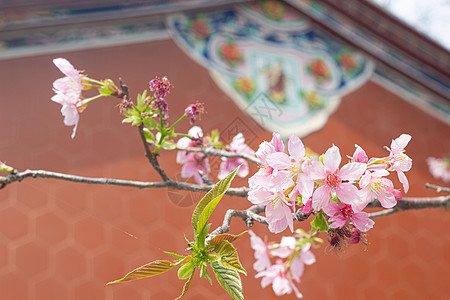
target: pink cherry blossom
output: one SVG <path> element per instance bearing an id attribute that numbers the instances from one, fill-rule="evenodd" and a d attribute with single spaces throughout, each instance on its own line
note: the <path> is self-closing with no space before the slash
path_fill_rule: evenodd
<path id="1" fill-rule="evenodd" d="M 149 83 L 149 87 L 151 91 L 154 91 L 154 95 L 156 99 L 164 99 L 168 94 L 172 85 L 171 84 L 166 76 L 165 75 L 162 79 L 156 78 L 150 81 Z"/>
<path id="2" fill-rule="evenodd" d="M 75 136 L 79 120 L 79 112 L 83 109 L 83 104 L 80 99 L 83 88 L 82 80 L 86 77 L 83 75 L 70 64 L 70 62 L 63 58 L 57 58 L 52 61 L 65 76 L 54 81 L 53 85 L 53 89 L 56 94 L 50 99 L 62 105 L 61 112 L 64 117 L 64 124 L 67 126 L 74 126 L 72 136 L 72 140 Z"/>
<path id="3" fill-rule="evenodd" d="M 199 171 L 201 171 L 205 174 L 210 173 L 210 168 L 208 159 L 204 155 L 203 153 L 195 152 L 178 151 L 177 156 L 177 163 L 183 164 L 181 172 L 181 176 L 184 178 L 194 177 L 195 181 L 199 184 L 203 184 L 203 181 Z M 203 137 L 203 133 L 200 127 L 195 126 L 190 129 L 188 133 L 193 139 L 185 137 L 181 138 L 177 143 L 177 146 L 181 148 L 195 147 L 202 138 Z"/>
<path id="4" fill-rule="evenodd" d="M 256 261 L 253 265 L 253 268 L 258 272 L 262 271 L 270 267 L 271 263 L 269 253 L 268 245 L 259 237 L 251 230 L 249 230 L 251 245 L 252 249 L 255 250 L 254 256 L 255 256 Z"/>
<path id="5" fill-rule="evenodd" d="M 404 155 L 405 150 L 404 149 L 407 145 L 411 139 L 411 136 L 407 134 L 401 134 L 397 139 L 393 140 L 392 139 L 391 148 L 385 147 L 390 153 L 388 160 L 390 164 L 392 169 L 396 171 L 400 182 L 402 183 L 405 193 L 409 191 L 409 184 L 407 178 L 404 173 L 405 172 L 410 170 L 412 166 L 412 159 L 405 154 Z"/>
<path id="6" fill-rule="evenodd" d="M 354 212 L 351 206 L 343 203 L 339 205 L 335 202 L 331 201 L 328 205 L 323 208 L 324 212 L 330 217 L 328 221 L 331 222 L 330 228 L 342 228 L 349 222 L 361 232 L 366 232 L 374 226 L 374 221 L 369 218 L 367 213 L 363 212 Z"/>
<path id="7" fill-rule="evenodd" d="M 288 174 L 285 172 L 278 172 L 278 170 L 269 165 L 266 158 L 273 153 L 280 152 L 284 152 L 284 145 L 280 135 L 277 133 L 273 133 L 273 137 L 270 143 L 265 141 L 259 145 L 259 147 L 255 154 L 257 158 L 262 162 L 258 171 L 249 180 L 249 185 L 251 189 L 262 187 L 270 188 L 278 185 L 282 183 L 285 179 Z"/>
<path id="8" fill-rule="evenodd" d="M 360 189 L 361 187 L 360 194 L 364 202 L 364 207 L 360 207 L 361 211 L 372 199 L 372 197 L 376 197 L 384 208 L 391 208 L 395 206 L 397 202 L 395 195 L 393 193 L 394 188 L 391 180 L 381 177 L 389 175 L 389 172 L 386 170 L 378 170 L 374 172 L 367 171 L 362 177 L 359 183 Z"/>
<path id="9" fill-rule="evenodd" d="M 277 260 L 276 264 L 270 266 L 267 270 L 259 272 L 254 278 L 258 278 L 262 277 L 261 284 L 262 288 L 264 288 L 271 284 L 274 291 L 277 296 L 280 296 L 286 294 L 291 294 L 293 290 L 297 298 L 301 298 L 303 297 L 293 282 L 287 271 L 288 271 L 287 267 L 283 264 L 282 260 Z"/>
<path id="10" fill-rule="evenodd" d="M 351 183 L 356 180 L 357 180 L 362 176 L 366 169 L 366 164 L 355 162 L 346 164 L 339 170 L 339 166 L 341 159 L 339 148 L 333 145 L 332 147 L 327 150 L 323 157 L 323 164 L 319 163 L 314 163 L 309 171 L 312 179 L 322 181 L 323 185 L 316 189 L 313 194 L 312 202 L 312 206 L 315 210 L 319 210 L 327 206 L 330 199 L 330 193 L 335 193 L 335 194 L 341 202 L 357 207 L 358 205 L 360 206 L 362 201 L 359 195 L 358 189 Z"/>
<path id="11" fill-rule="evenodd" d="M 265 212 L 267 221 L 269 225 L 269 231 L 274 233 L 278 233 L 284 231 L 288 226 L 293 233 L 293 218 L 292 214 L 294 209 L 294 203 L 290 199 L 285 196 L 283 192 L 279 191 L 274 191 L 276 192 L 260 188 L 255 190 L 251 190 L 249 193 L 248 200 L 254 204 L 262 204 L 266 205 Z"/>
<path id="12" fill-rule="evenodd" d="M 450 158 L 445 157 L 441 158 L 429 157 L 426 160 L 430 172 L 434 178 L 443 180 L 446 184 L 450 182 Z"/>
<path id="13" fill-rule="evenodd" d="M 220 168 L 218 176 L 219 179 L 223 179 L 240 165 L 242 165 L 237 173 L 238 176 L 243 178 L 247 176 L 249 172 L 248 162 L 243 158 L 230 158 L 222 157 L 222 161 L 220 165 Z M 226 149 L 230 152 L 240 153 L 250 155 L 254 155 L 254 151 L 249 147 L 245 143 L 245 139 L 242 133 L 238 133 L 233 139 L 231 143 Z"/>

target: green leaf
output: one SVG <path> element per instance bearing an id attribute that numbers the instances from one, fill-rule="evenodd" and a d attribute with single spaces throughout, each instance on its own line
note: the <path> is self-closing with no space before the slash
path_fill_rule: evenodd
<path id="1" fill-rule="evenodd" d="M 197 240 L 197 246 L 201 249 L 205 248 L 205 240 L 211 226 L 211 223 L 210 223 L 204 227 L 202 231 L 198 234 L 196 238 Z"/>
<path id="2" fill-rule="evenodd" d="M 156 128 L 157 123 L 153 118 L 149 117 L 148 117 L 144 119 L 143 122 L 144 125 L 147 129 L 152 130 L 155 128 Z"/>
<path id="3" fill-rule="evenodd" d="M 209 281 L 210 285 L 212 285 L 212 281 L 210 276 L 207 270 L 206 264 L 202 264 L 202 273 L 203 277 Z"/>
<path id="4" fill-rule="evenodd" d="M 141 109 L 145 107 L 146 106 L 145 101 L 147 98 L 147 90 L 143 90 L 145 91 L 142 94 L 138 94 L 137 99 L 137 106 Z"/>
<path id="5" fill-rule="evenodd" d="M 193 273 L 197 266 L 197 263 L 194 261 L 192 260 L 183 265 L 178 269 L 178 278 L 184 280 L 182 279 L 187 279 Z"/>
<path id="6" fill-rule="evenodd" d="M 130 272 L 122 278 L 111 282 L 107 283 L 107 285 L 121 282 L 139 279 L 146 278 L 161 274 L 171 269 L 177 265 L 169 261 L 165 260 L 157 260 L 142 266 Z"/>
<path id="7" fill-rule="evenodd" d="M 192 216 L 192 222 L 195 232 L 201 232 L 206 224 L 209 218 L 216 206 L 230 186 L 231 182 L 234 178 L 240 166 L 223 179 L 218 182 L 204 197 L 200 200 L 195 209 Z"/>
<path id="8" fill-rule="evenodd" d="M 246 271 L 242 266 L 239 260 L 238 254 L 236 249 L 234 247 L 229 241 L 225 240 L 224 240 L 215 246 L 214 251 L 219 257 L 220 255 L 220 260 L 217 261 L 220 265 L 228 269 L 232 269 L 247 275 Z"/>
<path id="9" fill-rule="evenodd" d="M 175 253 L 174 253 L 166 251 L 163 252 L 174 257 L 178 259 L 183 259 L 186 257 Z"/>
<path id="10" fill-rule="evenodd" d="M 186 294 L 188 290 L 193 279 L 195 272 L 195 268 L 194 270 L 191 274 L 188 280 L 185 282 L 181 295 L 174 300 L 178 300 Z"/>
<path id="11" fill-rule="evenodd" d="M 320 232 L 327 232 L 329 227 L 328 224 L 328 223 L 323 212 L 318 212 L 320 213 L 316 214 L 314 219 L 311 223 L 313 230 L 317 230 Z"/>
<path id="12" fill-rule="evenodd" d="M 155 138 L 152 132 L 149 131 L 144 129 L 144 133 L 147 141 L 150 141 L 155 142 Z"/>
<path id="13" fill-rule="evenodd" d="M 226 233 L 217 235 L 211 239 L 210 243 L 208 244 L 213 245 L 215 245 L 220 243 L 221 241 L 226 240 L 232 243 L 241 236 L 248 231 L 244 231 L 238 235 L 235 235 Z"/>
<path id="14" fill-rule="evenodd" d="M 211 265 L 217 280 L 227 293 L 235 300 L 244 300 L 242 285 L 240 277 L 238 272 L 232 269 L 228 269 L 221 266 L 216 262 L 211 264 Z"/>
<path id="15" fill-rule="evenodd" d="M 163 149 L 168 150 L 172 150 L 176 149 L 177 146 L 175 145 L 173 140 L 167 140 L 169 141 L 165 141 L 161 146 Z"/>

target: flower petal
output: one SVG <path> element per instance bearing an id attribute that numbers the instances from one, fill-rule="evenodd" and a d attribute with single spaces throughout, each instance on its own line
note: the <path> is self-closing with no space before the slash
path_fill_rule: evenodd
<path id="1" fill-rule="evenodd" d="M 354 163 L 348 163 L 341 168 L 339 172 L 339 177 L 344 180 L 358 180 L 364 173 L 367 167 L 368 166 L 364 163 L 352 162 Z"/>
<path id="2" fill-rule="evenodd" d="M 407 145 L 411 139 L 412 138 L 411 135 L 405 134 L 401 134 L 400 136 L 391 142 L 391 151 L 395 154 L 397 154 L 401 152 Z"/>
<path id="3" fill-rule="evenodd" d="M 290 155 L 294 160 L 298 162 L 305 157 L 305 149 L 304 145 L 298 136 L 297 136 L 293 134 L 289 137 L 288 146 L 288 151 Z"/>
<path id="4" fill-rule="evenodd" d="M 341 159 L 339 148 L 334 145 L 332 147 L 327 150 L 323 157 L 323 161 L 325 168 L 327 168 L 330 172 L 334 173 L 340 165 Z"/>

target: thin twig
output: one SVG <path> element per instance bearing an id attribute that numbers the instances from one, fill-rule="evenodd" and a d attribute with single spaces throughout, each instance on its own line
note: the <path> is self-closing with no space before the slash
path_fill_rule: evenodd
<path id="1" fill-rule="evenodd" d="M 212 238 L 220 234 L 227 233 L 230 229 L 231 219 L 234 217 L 238 217 L 242 219 L 246 223 L 247 227 L 252 227 L 255 221 L 267 225 L 267 221 L 265 217 L 258 215 L 266 210 L 264 205 L 254 205 L 246 210 L 235 210 L 229 209 L 226 213 L 222 225 L 216 229 L 208 235 L 207 242 Z"/>
<path id="2" fill-rule="evenodd" d="M 188 152 L 199 152 L 204 154 L 208 156 L 214 156 L 232 158 L 241 158 L 246 159 L 246 160 L 259 165 L 262 164 L 260 160 L 254 156 L 243 153 L 237 152 L 231 152 L 226 150 L 211 148 L 213 147 L 202 148 L 192 147 L 188 147 L 186 148 L 177 148 L 177 150 L 180 150 Z"/>
<path id="3" fill-rule="evenodd" d="M 425 185 L 426 188 L 434 189 L 438 192 L 441 192 L 450 193 L 450 188 L 448 187 L 444 187 L 431 184 L 427 183 Z"/>
<path id="4" fill-rule="evenodd" d="M 155 170 L 160 176 L 164 182 L 170 182 L 171 180 L 165 173 L 163 169 L 160 166 L 158 161 L 156 157 L 152 152 L 146 139 L 145 134 L 143 130 L 143 126 L 142 124 L 138 126 L 139 133 L 143 144 L 145 149 L 145 154 L 151 164 Z"/>

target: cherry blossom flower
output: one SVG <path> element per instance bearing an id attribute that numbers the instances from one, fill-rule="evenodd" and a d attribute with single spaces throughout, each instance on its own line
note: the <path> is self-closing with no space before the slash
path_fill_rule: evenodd
<path id="1" fill-rule="evenodd" d="M 312 206 L 315 210 L 319 210 L 327 206 L 330 199 L 330 193 L 335 193 L 335 194 L 341 202 L 351 205 L 355 207 L 360 206 L 362 201 L 359 195 L 358 189 L 351 183 L 356 180 L 357 180 L 362 176 L 366 169 L 366 164 L 355 162 L 346 164 L 339 170 L 339 166 L 341 159 L 339 148 L 333 145 L 332 147 L 327 150 L 323 157 L 323 163 L 316 163 L 312 165 L 309 171 L 312 179 L 322 181 L 323 185 L 316 189 L 313 194 L 312 202 Z"/>
<path id="2" fill-rule="evenodd" d="M 202 177 L 198 171 L 202 171 L 205 175 L 210 172 L 210 166 L 207 157 L 205 157 L 203 153 L 195 152 L 178 151 L 177 156 L 176 162 L 183 165 L 181 172 L 181 176 L 184 178 L 194 177 L 195 181 L 199 184 L 203 184 Z M 200 127 L 195 126 L 190 129 L 188 133 L 193 139 L 186 137 L 181 138 L 177 143 L 177 146 L 181 148 L 185 148 L 198 146 L 198 141 L 203 139 L 203 133 Z"/>
<path id="3" fill-rule="evenodd" d="M 269 250 L 267 244 L 251 230 L 249 230 L 251 245 L 252 249 L 255 250 L 254 256 L 256 260 L 257 261 L 253 264 L 253 268 L 258 272 L 262 271 L 270 267 L 271 263 L 269 255 Z"/>
<path id="4" fill-rule="evenodd" d="M 243 178 L 247 176 L 249 172 L 248 162 L 243 158 L 232 158 L 222 157 L 222 161 L 220 165 L 220 168 L 218 176 L 219 179 L 223 179 L 230 173 L 240 165 L 242 165 L 237 173 L 237 175 Z M 249 147 L 245 143 L 245 139 L 242 133 L 238 133 L 233 139 L 227 149 L 230 152 L 240 153 L 250 155 L 254 155 L 254 151 Z"/>
<path id="5" fill-rule="evenodd" d="M 161 79 L 157 78 L 153 79 L 149 82 L 149 87 L 151 91 L 154 91 L 154 95 L 156 99 L 164 99 L 168 94 L 172 85 L 171 84 L 166 76 L 165 76 Z"/>
<path id="6" fill-rule="evenodd" d="M 430 172 L 434 178 L 443 180 L 446 184 L 450 182 L 450 159 L 446 157 L 442 158 L 441 158 L 430 157 L 426 159 L 429 169 Z"/>
<path id="7" fill-rule="evenodd" d="M 248 200 L 254 204 L 262 204 L 266 205 L 265 212 L 267 221 L 269 225 L 269 231 L 274 233 L 278 233 L 284 231 L 288 226 L 293 233 L 293 218 L 292 214 L 294 209 L 294 203 L 290 199 L 285 196 L 283 192 L 279 191 L 274 191 L 276 192 L 260 188 L 255 190 L 251 190 L 249 193 Z"/>
<path id="8" fill-rule="evenodd" d="M 389 172 L 386 170 L 378 170 L 374 172 L 367 171 L 361 178 L 359 185 L 361 189 L 360 194 L 364 202 L 363 207 L 360 207 L 361 211 L 372 199 L 372 197 L 376 197 L 384 208 L 391 208 L 395 206 L 397 202 L 394 194 L 393 193 L 394 188 L 391 180 L 381 177 L 389 175 Z"/>
<path id="9" fill-rule="evenodd" d="M 330 217 L 328 222 L 331 222 L 330 228 L 343 228 L 349 222 L 361 232 L 367 232 L 371 228 L 372 228 L 375 222 L 369 218 L 367 213 L 363 212 L 354 212 L 350 205 L 344 204 L 339 205 L 335 202 L 331 201 L 328 205 L 323 208 L 324 212 Z"/>
<path id="10" fill-rule="evenodd" d="M 194 103 L 196 104 L 191 104 L 185 109 L 185 113 L 188 118 L 190 119 L 190 123 L 193 124 L 195 123 L 197 117 L 201 114 L 205 112 L 205 111 L 204 107 L 202 103 Z"/>
<path id="11" fill-rule="evenodd" d="M 401 134 L 397 139 L 393 140 L 392 139 L 391 148 L 385 147 L 390 153 L 388 160 L 390 164 L 392 169 L 396 171 L 400 182 L 402 183 L 405 193 L 409 191 L 409 184 L 407 178 L 404 173 L 405 172 L 410 170 L 412 166 L 412 159 L 405 154 L 404 155 L 405 150 L 404 149 L 407 145 L 411 139 L 411 136 L 407 134 Z"/>
<path id="12" fill-rule="evenodd" d="M 53 101 L 62 105 L 61 112 L 64 117 L 64 124 L 67 126 L 74 126 L 72 136 L 71 134 L 72 140 L 75 136 L 79 120 L 79 113 L 83 108 L 83 103 L 80 99 L 83 88 L 83 80 L 85 76 L 75 69 L 70 62 L 63 58 L 57 58 L 52 61 L 59 70 L 66 76 L 55 80 L 53 84 L 53 89 L 56 94 L 50 99 Z"/>
<path id="13" fill-rule="evenodd" d="M 284 265 L 282 260 L 277 260 L 275 264 L 269 267 L 267 270 L 259 272 L 254 278 L 257 278 L 263 277 L 261 283 L 262 288 L 264 288 L 271 284 L 274 291 L 277 296 L 280 296 L 286 294 L 291 294 L 293 290 L 296 297 L 301 298 L 303 297 L 293 282 L 291 276 L 289 276 L 287 267 Z"/>

